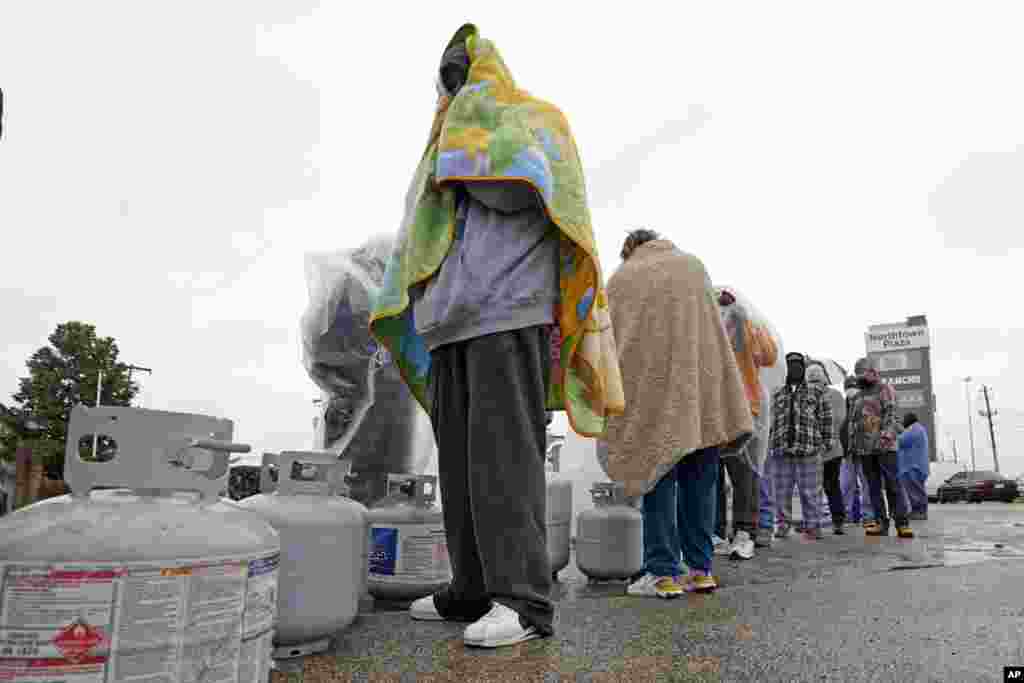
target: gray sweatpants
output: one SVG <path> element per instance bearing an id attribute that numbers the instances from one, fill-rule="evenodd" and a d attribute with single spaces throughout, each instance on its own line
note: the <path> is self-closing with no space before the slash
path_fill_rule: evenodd
<path id="1" fill-rule="evenodd" d="M 440 612 L 472 619 L 489 600 L 497 601 L 520 613 L 521 621 L 536 627 L 545 636 L 553 633 L 552 575 L 546 544 L 546 483 L 544 465 L 546 439 L 545 401 L 550 377 L 550 339 L 547 327 L 530 327 L 441 346 L 432 352 L 430 392 L 444 519 L 453 579 L 444 595 L 434 598 Z"/>
<path id="2" fill-rule="evenodd" d="M 757 533 L 760 502 L 760 492 L 759 483 L 756 473 L 742 456 L 722 458 L 723 467 L 727 472 L 733 488 L 732 503 L 732 532 L 747 531 L 752 537 Z M 725 505 L 720 499 L 719 504 Z M 722 518 L 726 516 L 723 511 Z"/>

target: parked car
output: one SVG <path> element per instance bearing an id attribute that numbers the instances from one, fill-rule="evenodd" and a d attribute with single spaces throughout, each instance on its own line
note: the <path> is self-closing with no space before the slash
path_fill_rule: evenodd
<path id="1" fill-rule="evenodd" d="M 985 500 L 999 500 L 1011 503 L 1018 495 L 1019 489 L 1017 482 L 992 471 L 957 472 L 938 487 L 938 503 L 962 501 L 967 502 L 981 502 Z"/>
<path id="2" fill-rule="evenodd" d="M 1007 503 L 1013 502 L 1019 496 L 1019 488 L 1016 480 L 993 472 L 985 472 L 985 477 L 977 478 L 970 486 L 968 492 L 968 502 L 979 503 L 985 501 L 999 501 Z"/>
<path id="3" fill-rule="evenodd" d="M 956 474 L 964 472 L 964 464 L 948 462 L 936 462 L 930 464 L 930 473 L 926 483 L 926 491 L 929 503 L 937 503 L 939 499 L 938 496 L 938 488 L 944 484 L 950 477 Z M 1024 490 L 1024 485 L 1022 485 L 1020 490 Z"/>

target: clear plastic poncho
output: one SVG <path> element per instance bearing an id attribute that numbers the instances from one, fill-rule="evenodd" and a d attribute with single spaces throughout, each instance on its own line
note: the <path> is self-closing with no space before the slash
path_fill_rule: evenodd
<path id="1" fill-rule="evenodd" d="M 323 432 L 316 447 L 352 460 L 352 473 L 362 476 L 362 482 L 353 485 L 353 498 L 373 501 L 380 495 L 386 473 L 421 473 L 436 456 L 430 420 L 408 389 L 384 348 L 378 345 L 369 332 L 369 322 L 375 296 L 382 282 L 393 244 L 393 236 L 378 234 L 357 248 L 334 252 L 307 254 L 305 266 L 310 301 L 301 321 L 302 357 L 305 370 L 323 393 L 321 421 Z"/>
<path id="2" fill-rule="evenodd" d="M 754 434 L 744 453 L 749 463 L 759 475 L 763 475 L 768 449 L 768 440 L 771 424 L 771 396 L 776 389 L 784 385 L 787 374 L 783 341 L 777 329 L 753 302 L 735 287 L 727 286 L 715 286 L 714 293 L 716 300 L 723 291 L 728 291 L 736 300 L 733 305 L 741 308 L 745 317 L 754 326 L 766 329 L 777 347 L 776 362 L 770 366 L 759 368 L 759 375 L 762 389 L 760 414 L 754 418 Z"/>

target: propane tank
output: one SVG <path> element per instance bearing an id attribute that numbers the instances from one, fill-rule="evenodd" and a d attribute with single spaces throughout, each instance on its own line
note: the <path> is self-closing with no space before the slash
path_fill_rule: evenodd
<path id="1" fill-rule="evenodd" d="M 569 564 L 570 536 L 572 517 L 572 482 L 555 471 L 547 471 L 546 476 L 546 533 L 547 549 L 552 572 L 552 579 L 557 581 L 557 574 Z"/>
<path id="2" fill-rule="evenodd" d="M 442 513 L 436 503 L 436 477 L 432 475 L 392 474 L 386 476 L 386 496 L 371 508 L 367 515 L 370 527 L 370 546 L 368 576 L 369 592 L 375 599 L 401 601 L 414 600 L 431 594 L 447 586 L 452 577 Z"/>
<path id="3" fill-rule="evenodd" d="M 218 510 L 218 492 L 227 484 L 229 452 L 247 452 L 250 447 L 232 443 L 233 423 L 205 416 L 109 406 L 90 408 L 78 405 L 70 413 L 64 474 L 72 493 L 16 512 L 0 520 L 0 598 L 4 607 L 0 622 L 0 678 L 18 683 L 43 680 L 118 680 L 129 676 L 199 680 L 212 671 L 232 672 L 218 680 L 242 683 L 266 683 L 269 678 L 273 631 L 277 617 L 278 567 L 281 549 L 278 533 L 268 524 L 248 513 Z M 113 440 L 118 450 L 110 461 L 84 461 L 79 454 L 79 440 L 93 433 Z"/>
<path id="4" fill-rule="evenodd" d="M 580 571 L 592 580 L 625 580 L 631 578 L 643 569 L 642 513 L 627 503 L 623 485 L 609 482 L 598 482 L 591 490 L 594 508 L 580 512 L 577 519 L 576 562 Z"/>
<path id="5" fill-rule="evenodd" d="M 277 629 L 275 639 L 274 659 L 298 657 L 325 651 L 330 648 L 330 635 L 347 627 L 354 621 L 366 583 L 368 530 L 365 506 L 342 496 L 351 461 L 339 461 L 333 454 L 318 452 L 283 452 L 276 457 L 279 474 L 276 493 L 258 495 L 236 502 L 235 506 L 260 516 L 278 531 L 281 537 L 282 549 Z M 264 455 L 264 470 L 272 457 Z"/>

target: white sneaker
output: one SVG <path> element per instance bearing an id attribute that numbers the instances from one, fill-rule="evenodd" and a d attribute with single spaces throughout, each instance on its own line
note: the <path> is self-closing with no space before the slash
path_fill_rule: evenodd
<path id="1" fill-rule="evenodd" d="M 791 538 L 795 535 L 795 531 L 792 526 L 784 523 L 779 525 L 779 527 L 776 533 L 776 538 L 783 539 Z"/>
<path id="2" fill-rule="evenodd" d="M 683 591 L 681 586 L 674 577 L 665 576 L 659 577 L 648 573 L 630 585 L 627 590 L 627 594 L 632 596 L 651 597 L 655 596 L 668 599 L 683 596 Z"/>
<path id="3" fill-rule="evenodd" d="M 713 555 L 728 556 L 731 551 L 731 545 L 727 540 L 713 535 Z"/>
<path id="4" fill-rule="evenodd" d="M 754 554 L 754 542 L 747 531 L 740 530 L 736 532 L 730 552 L 730 557 L 737 559 L 748 560 L 753 558 Z"/>
<path id="5" fill-rule="evenodd" d="M 499 603 L 495 602 L 490 612 L 480 619 L 467 627 L 464 632 L 464 641 L 466 645 L 489 648 L 494 648 L 516 644 L 540 637 L 539 632 L 532 626 L 524 628 L 520 622 L 519 613 Z"/>
<path id="6" fill-rule="evenodd" d="M 410 605 L 409 611 L 411 618 L 415 620 L 430 621 L 444 621 L 445 619 L 437 612 L 433 594 L 416 600 Z"/>

